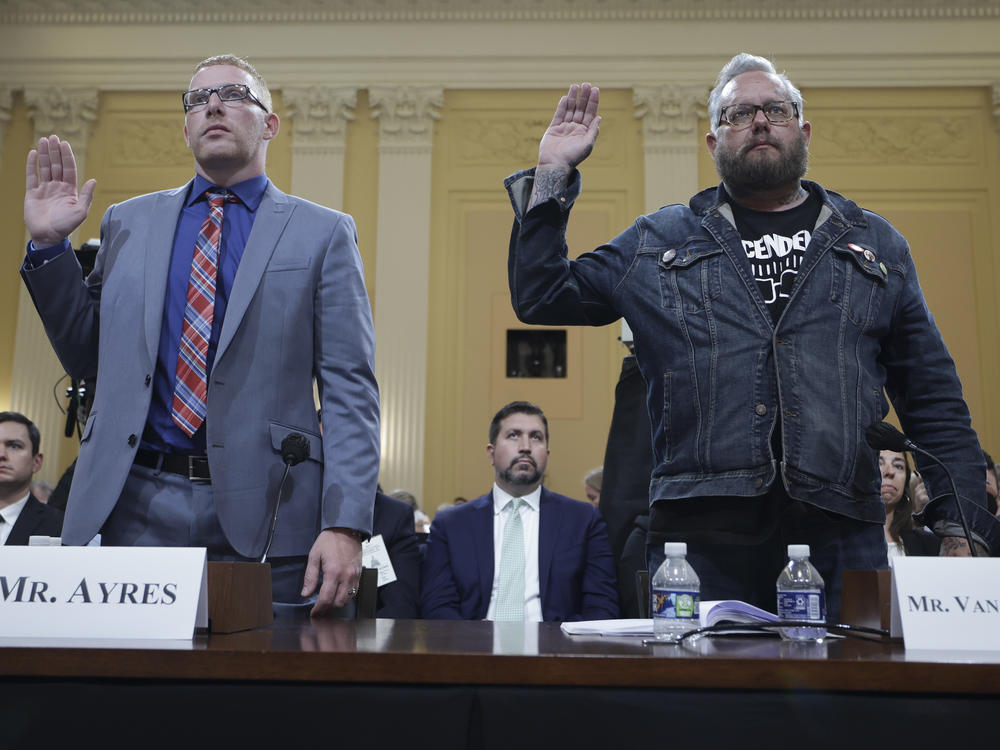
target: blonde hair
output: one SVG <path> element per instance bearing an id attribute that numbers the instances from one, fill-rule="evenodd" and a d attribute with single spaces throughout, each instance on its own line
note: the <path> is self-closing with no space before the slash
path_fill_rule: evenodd
<path id="1" fill-rule="evenodd" d="M 250 62 L 243 58 L 229 54 L 223 54 L 210 57 L 197 64 L 193 75 L 205 68 L 213 66 L 231 66 L 239 68 L 249 74 L 253 81 L 254 93 L 265 107 L 269 113 L 273 111 L 272 97 L 266 82 Z"/>

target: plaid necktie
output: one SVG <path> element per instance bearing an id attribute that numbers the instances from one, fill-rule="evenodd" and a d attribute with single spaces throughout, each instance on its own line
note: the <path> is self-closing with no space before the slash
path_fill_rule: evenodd
<path id="1" fill-rule="evenodd" d="M 505 528 L 502 543 L 499 576 L 499 587 L 494 617 L 496 621 L 509 620 L 524 620 L 525 572 L 525 558 L 523 525 L 519 509 L 526 502 L 521 498 L 513 498 L 509 504 L 512 509 Z"/>
<path id="2" fill-rule="evenodd" d="M 207 389 L 207 355 L 213 320 L 217 273 L 224 203 L 236 200 L 226 191 L 209 191 L 205 193 L 209 201 L 209 212 L 199 232 L 194 252 L 178 355 L 172 413 L 173 421 L 189 436 L 193 436 L 205 420 Z"/>

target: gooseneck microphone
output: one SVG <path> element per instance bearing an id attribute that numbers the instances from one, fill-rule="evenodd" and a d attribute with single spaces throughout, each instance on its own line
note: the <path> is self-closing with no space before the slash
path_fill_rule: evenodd
<path id="1" fill-rule="evenodd" d="M 976 548 L 970 532 L 962 504 L 963 500 L 959 495 L 954 479 L 947 466 L 934 455 L 919 447 L 893 426 L 885 422 L 878 422 L 868 427 L 866 431 L 866 440 L 870 447 L 876 450 L 887 450 L 898 452 L 910 451 L 918 453 L 928 458 L 943 469 L 950 482 L 958 510 L 964 534 L 972 556 L 977 556 Z"/>
<path id="2" fill-rule="evenodd" d="M 267 556 L 274 534 L 278 512 L 282 498 L 282 491 L 289 472 L 289 468 L 302 462 L 310 457 L 310 445 L 308 439 L 300 433 L 294 432 L 286 436 L 282 441 L 280 448 L 282 459 L 285 466 L 279 485 L 264 550 L 259 560 L 260 563 L 266 562 Z"/>

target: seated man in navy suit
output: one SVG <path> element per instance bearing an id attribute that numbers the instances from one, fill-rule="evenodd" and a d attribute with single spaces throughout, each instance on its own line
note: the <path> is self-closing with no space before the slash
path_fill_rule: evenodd
<path id="1" fill-rule="evenodd" d="M 33 475 L 41 469 L 43 458 L 40 448 L 40 434 L 37 426 L 22 414 L 14 412 L 0 412 L 0 545 L 27 545 L 30 536 L 60 536 L 63 517 L 62 512 L 39 501 L 31 495 L 30 488 Z"/>
<path id="2" fill-rule="evenodd" d="M 472 501 L 438 513 L 431 527 L 423 569 L 421 602 L 422 616 L 428 619 L 469 619 L 555 621 L 617 618 L 618 610 L 614 565 L 604 521 L 594 506 L 551 492 L 541 486 L 549 454 L 547 420 L 538 406 L 520 400 L 503 407 L 492 419 L 486 451 L 496 475 L 492 491 Z"/>

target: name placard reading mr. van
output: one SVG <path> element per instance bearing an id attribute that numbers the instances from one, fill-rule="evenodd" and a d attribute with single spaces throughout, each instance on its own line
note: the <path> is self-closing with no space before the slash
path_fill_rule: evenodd
<path id="1" fill-rule="evenodd" d="M 45 638 L 192 639 L 196 625 L 207 626 L 207 569 L 205 548 L 103 547 L 6 547 L 0 547 L 0 637 Z"/>
<path id="2" fill-rule="evenodd" d="M 930 557 L 902 557 L 893 560 L 892 612 L 892 636 L 902 635 L 906 649 L 981 651 L 1000 651 L 1000 558 Z"/>

